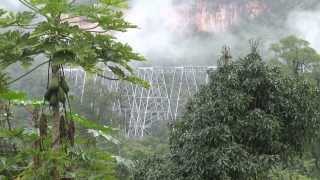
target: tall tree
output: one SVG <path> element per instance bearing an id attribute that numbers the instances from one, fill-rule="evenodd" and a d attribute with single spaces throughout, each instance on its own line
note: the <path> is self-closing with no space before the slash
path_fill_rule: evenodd
<path id="1" fill-rule="evenodd" d="M 272 44 L 270 49 L 275 53 L 275 60 L 285 64 L 288 68 L 290 72 L 292 72 L 296 74 L 302 73 L 309 69 L 310 70 L 312 66 L 313 65 L 320 62 L 320 56 L 316 51 L 316 50 L 311 47 L 309 42 L 299 38 L 295 36 L 289 36 L 280 40 L 278 43 Z"/>
<path id="2" fill-rule="evenodd" d="M 64 75 L 64 68 L 67 66 L 73 66 L 81 68 L 90 73 L 95 73 L 104 78 L 111 80 L 125 80 L 148 86 L 147 83 L 134 76 L 133 69 L 129 66 L 129 62 L 134 61 L 144 61 L 143 57 L 133 51 L 129 45 L 117 41 L 114 35 L 117 32 L 124 32 L 128 29 L 137 27 L 124 20 L 122 10 L 127 6 L 125 0 L 99 0 L 91 4 L 86 4 L 78 3 L 74 0 L 17 0 L 22 4 L 30 11 L 18 12 L 9 12 L 6 10 L 0 10 L 0 26 L 2 29 L 0 36 L 0 67 L 5 68 L 12 64 L 19 63 L 26 65 L 31 65 L 37 59 L 41 59 L 41 62 L 26 73 L 8 82 L 10 84 L 16 82 L 32 72 L 45 65 L 48 65 L 48 80 L 47 91 L 44 97 L 51 107 L 52 113 L 52 145 L 53 149 L 60 149 L 65 135 L 71 132 L 71 136 L 74 136 L 74 124 L 69 118 L 65 124 L 66 105 L 68 98 L 69 87 Z M 101 74 L 106 68 L 110 69 L 118 78 L 114 79 Z M 70 143 L 71 145 L 73 137 L 69 137 Z M 55 174 L 55 179 L 59 179 L 59 175 Z"/>
<path id="3" fill-rule="evenodd" d="M 185 114 L 180 121 L 176 122 L 172 129 L 170 137 L 170 147 L 171 151 L 170 158 L 173 163 L 172 167 L 176 167 L 169 173 L 174 173 L 174 179 L 192 180 L 197 179 L 207 180 L 214 179 L 229 179 L 233 180 L 262 179 L 267 172 L 281 162 L 286 162 L 288 158 L 304 152 L 304 147 L 315 139 L 320 124 L 319 117 L 318 89 L 312 84 L 300 77 L 295 78 L 284 75 L 278 67 L 266 65 L 254 48 L 252 53 L 239 60 L 218 68 L 216 72 L 212 72 L 209 84 L 203 87 L 187 105 Z"/>

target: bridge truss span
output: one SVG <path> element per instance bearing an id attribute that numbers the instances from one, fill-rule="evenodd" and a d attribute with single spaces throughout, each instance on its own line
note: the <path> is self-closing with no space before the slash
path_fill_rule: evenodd
<path id="1" fill-rule="evenodd" d="M 136 75 L 142 79 L 150 83 L 150 88 L 146 89 L 140 86 L 126 82 L 105 80 L 98 77 L 94 77 L 94 81 L 111 92 L 115 92 L 117 96 L 113 104 L 113 112 L 115 112 L 122 118 L 121 129 L 123 129 L 127 136 L 134 137 L 142 137 L 149 134 L 152 134 L 152 130 L 158 123 L 174 121 L 180 116 L 188 99 L 198 91 L 201 85 L 208 83 L 208 71 L 212 71 L 217 68 L 214 66 L 189 66 L 185 67 L 142 67 L 136 68 Z M 86 76 L 85 72 L 78 70 L 66 69 L 66 73 L 73 81 L 77 87 L 80 87 L 77 92 L 81 95 L 81 100 L 85 92 Z M 110 72 L 107 71 L 103 74 L 112 76 Z"/>

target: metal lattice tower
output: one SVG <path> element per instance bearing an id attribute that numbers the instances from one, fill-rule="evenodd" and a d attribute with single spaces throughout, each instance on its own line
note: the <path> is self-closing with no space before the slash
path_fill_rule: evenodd
<path id="1" fill-rule="evenodd" d="M 151 87 L 148 89 L 126 82 L 105 80 L 98 77 L 94 77 L 94 82 L 99 83 L 99 87 L 107 88 L 111 92 L 116 92 L 118 95 L 113 105 L 113 111 L 120 115 L 123 119 L 122 127 L 128 136 L 133 137 L 141 137 L 151 133 L 150 131 L 153 124 L 162 121 L 175 121 L 181 114 L 184 106 L 190 97 L 198 91 L 201 85 L 208 83 L 208 72 L 217 69 L 213 66 L 191 66 L 189 67 L 144 67 L 136 68 L 136 75 L 150 83 Z M 79 87 L 75 93 L 80 95 L 81 100 L 85 92 L 86 73 L 82 71 L 74 69 L 68 69 L 66 75 L 73 79 L 75 87 Z M 106 71 L 105 75 L 111 75 L 111 72 Z"/>

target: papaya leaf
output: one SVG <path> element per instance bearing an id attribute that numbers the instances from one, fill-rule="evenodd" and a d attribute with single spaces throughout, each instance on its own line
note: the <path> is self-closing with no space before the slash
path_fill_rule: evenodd
<path id="1" fill-rule="evenodd" d="M 131 83 L 140 85 L 147 89 L 150 88 L 150 84 L 146 81 L 137 77 L 133 76 L 127 76 L 129 77 L 125 77 L 124 80 L 131 82 Z"/>
<path id="2" fill-rule="evenodd" d="M 73 114 L 72 112 L 72 118 L 68 118 L 70 119 L 82 126 L 88 129 L 91 129 L 100 131 L 104 133 L 109 134 L 115 131 L 114 130 L 114 129 L 110 127 L 100 125 L 79 115 L 77 114 Z"/>
<path id="3" fill-rule="evenodd" d="M 0 94 L 0 99 L 6 100 L 10 100 L 10 101 L 14 100 L 18 100 L 21 101 L 26 99 L 26 94 L 22 92 L 14 91 L 6 91 L 8 92 L 4 92 Z"/>

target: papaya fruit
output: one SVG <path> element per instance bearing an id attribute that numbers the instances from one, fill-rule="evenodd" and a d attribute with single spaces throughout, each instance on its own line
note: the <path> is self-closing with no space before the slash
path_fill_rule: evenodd
<path id="1" fill-rule="evenodd" d="M 51 106 L 55 106 L 58 105 L 59 102 L 56 94 L 52 94 L 50 98 L 50 101 L 49 102 Z"/>
<path id="2" fill-rule="evenodd" d="M 63 89 L 61 88 L 63 87 L 59 87 L 59 89 L 57 95 L 58 101 L 62 103 L 65 103 L 66 99 L 65 93 Z"/>
<path id="3" fill-rule="evenodd" d="M 70 92 L 68 91 L 70 90 L 68 85 L 64 77 L 63 79 L 62 77 L 60 85 L 64 92 L 66 93 Z"/>
<path id="4" fill-rule="evenodd" d="M 57 77 L 53 77 L 50 82 L 49 86 L 49 90 L 54 91 L 58 91 L 59 85 L 59 78 Z"/>

